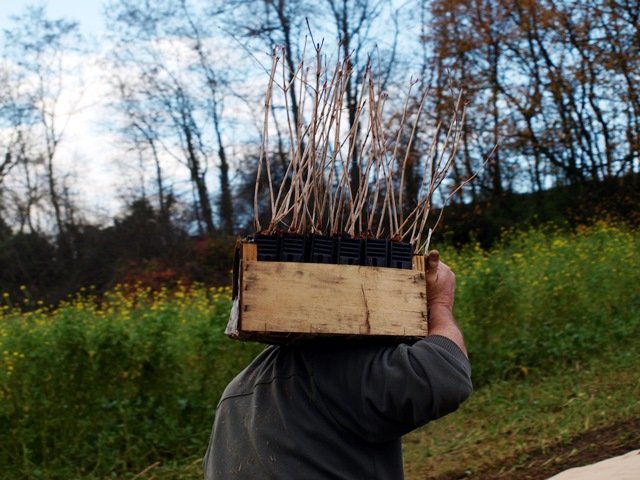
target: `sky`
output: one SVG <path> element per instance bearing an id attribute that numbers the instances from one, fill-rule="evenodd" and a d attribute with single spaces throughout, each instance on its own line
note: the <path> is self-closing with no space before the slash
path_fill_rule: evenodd
<path id="1" fill-rule="evenodd" d="M 20 14 L 27 6 L 37 4 L 44 4 L 51 17 L 58 18 L 62 17 L 76 21 L 79 23 L 82 33 L 87 36 L 91 36 L 95 34 L 100 34 L 104 31 L 102 15 L 102 6 L 103 0 L 51 0 L 44 2 L 36 2 L 25 0 L 0 0 L 0 27 L 3 29 L 9 25 L 11 16 Z"/>

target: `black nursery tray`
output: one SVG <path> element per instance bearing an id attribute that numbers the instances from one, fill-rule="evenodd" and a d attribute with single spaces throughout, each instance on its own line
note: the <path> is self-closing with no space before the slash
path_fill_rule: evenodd
<path id="1" fill-rule="evenodd" d="M 272 261 L 373 266 L 406 269 L 412 269 L 412 249 L 410 243 L 393 241 L 388 239 L 357 239 L 341 236 L 332 237 L 317 235 L 305 235 L 285 234 L 283 235 L 255 235 L 247 238 L 246 243 L 253 243 L 257 245 L 257 260 L 262 261 Z"/>

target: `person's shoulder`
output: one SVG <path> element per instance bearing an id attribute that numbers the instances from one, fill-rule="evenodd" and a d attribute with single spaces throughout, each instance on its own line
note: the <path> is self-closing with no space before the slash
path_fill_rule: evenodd
<path id="1" fill-rule="evenodd" d="M 303 376 L 307 374 L 307 368 L 306 363 L 300 352 L 300 348 L 295 346 L 279 345 L 268 345 L 263 351 L 258 354 L 248 366 L 235 377 L 231 384 L 236 392 L 241 391 L 249 391 L 259 384 L 267 384 L 278 378 L 285 378 L 295 376 Z"/>
<path id="2" fill-rule="evenodd" d="M 306 360 L 314 374 L 324 376 L 329 375 L 333 378 L 345 375 L 352 371 L 361 371 L 369 364 L 374 363 L 382 357 L 398 348 L 399 344 L 395 339 L 376 337 L 352 336 L 354 337 L 333 337 L 319 338 L 299 347 L 301 354 Z"/>

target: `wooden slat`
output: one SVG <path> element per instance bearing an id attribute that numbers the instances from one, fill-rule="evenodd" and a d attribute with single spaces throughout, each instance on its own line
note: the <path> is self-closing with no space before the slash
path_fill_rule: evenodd
<path id="1" fill-rule="evenodd" d="M 414 270 L 425 272 L 426 271 L 425 264 L 425 257 L 422 255 L 413 255 L 412 259 L 413 269 Z"/>
<path id="2" fill-rule="evenodd" d="M 242 245 L 242 260 L 246 262 L 249 261 L 257 261 L 257 244 L 250 243 L 246 243 Z"/>
<path id="3" fill-rule="evenodd" d="M 310 334 L 347 334 L 409 336 L 423 336 L 427 334 L 425 277 L 423 271 L 357 266 L 278 262 L 261 262 L 253 260 L 245 260 L 243 254 L 240 310 L 241 330 L 247 332 L 280 332 Z"/>

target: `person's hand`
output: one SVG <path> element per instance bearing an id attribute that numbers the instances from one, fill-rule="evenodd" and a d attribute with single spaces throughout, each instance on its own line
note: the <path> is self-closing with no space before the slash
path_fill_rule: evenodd
<path id="1" fill-rule="evenodd" d="M 446 307 L 452 312 L 454 302 L 456 281 L 455 283 L 455 275 L 446 263 L 440 261 L 440 256 L 438 250 L 433 250 L 428 253 L 426 260 L 427 301 L 429 308 L 437 305 Z"/>
<path id="2" fill-rule="evenodd" d="M 455 321 L 453 314 L 453 308 L 455 296 L 455 275 L 449 267 L 445 263 L 440 261 L 440 256 L 438 250 L 432 250 L 427 254 L 426 261 L 427 304 L 429 323 L 429 335 L 438 335 L 447 337 L 459 346 L 466 356 L 467 353 L 462 333 Z"/>

